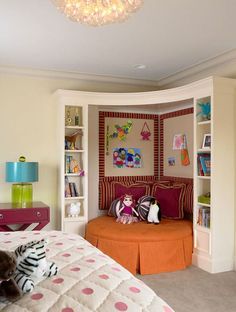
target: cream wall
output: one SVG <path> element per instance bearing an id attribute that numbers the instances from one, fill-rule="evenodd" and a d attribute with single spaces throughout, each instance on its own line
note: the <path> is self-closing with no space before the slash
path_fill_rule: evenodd
<path id="1" fill-rule="evenodd" d="M 8 74 L 0 73 L 0 128 L 1 126 L 0 139 L 1 146 L 0 153 L 0 202 L 9 202 L 11 198 L 11 183 L 5 183 L 5 161 L 17 161 L 20 155 L 25 155 L 28 161 L 39 161 L 39 182 L 33 183 L 34 193 L 34 200 L 46 202 L 51 208 L 51 222 L 47 229 L 53 229 L 58 227 L 60 215 L 57 207 L 58 189 L 58 177 L 59 155 L 57 155 L 57 132 L 58 128 L 57 119 L 57 104 L 54 102 L 52 94 L 58 89 L 65 89 L 104 92 L 121 92 L 144 91 L 149 89 L 148 87 L 104 82 L 86 81 L 75 79 L 47 78 L 32 76 Z M 98 136 L 93 136 L 89 142 L 91 148 L 97 145 Z"/>

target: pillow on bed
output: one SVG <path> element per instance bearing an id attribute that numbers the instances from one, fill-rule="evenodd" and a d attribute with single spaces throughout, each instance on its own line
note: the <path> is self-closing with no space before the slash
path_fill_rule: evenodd
<path id="1" fill-rule="evenodd" d="M 159 201 L 161 208 L 162 216 L 163 218 L 176 219 L 183 219 L 184 215 L 183 208 L 183 204 L 186 186 L 182 183 L 174 183 L 176 184 L 170 186 L 161 184 L 157 185 L 153 187 L 152 196 L 153 196 Z"/>
<path id="2" fill-rule="evenodd" d="M 118 198 L 116 199 L 112 202 L 108 211 L 108 216 L 116 217 L 117 219 L 118 215 L 118 211 L 121 209 L 122 205 L 122 201 L 121 198 Z"/>
<path id="3" fill-rule="evenodd" d="M 138 199 L 137 206 L 136 208 L 139 215 L 142 221 L 143 220 L 147 220 L 147 219 L 149 212 L 152 198 L 153 199 L 155 198 L 149 195 L 145 195 Z"/>
<path id="4" fill-rule="evenodd" d="M 132 195 L 132 196 L 136 203 L 137 202 L 139 198 L 145 195 L 150 195 L 150 186 L 144 183 L 143 184 L 139 183 L 137 184 L 126 185 L 121 182 L 112 182 L 113 193 L 115 198 L 119 198 L 125 194 Z"/>

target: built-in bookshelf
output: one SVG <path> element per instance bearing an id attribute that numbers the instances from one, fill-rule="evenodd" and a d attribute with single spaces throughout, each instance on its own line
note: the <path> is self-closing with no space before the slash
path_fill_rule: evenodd
<path id="1" fill-rule="evenodd" d="M 212 101 L 210 96 L 206 96 L 208 97 L 197 98 L 195 103 L 196 133 L 196 157 L 197 179 L 196 183 L 197 187 L 196 189 L 197 193 L 197 200 L 195 212 L 195 225 L 198 225 L 198 230 L 201 230 L 201 228 L 210 228 L 211 220 L 211 208 L 210 204 L 211 178 L 211 111 Z"/>
<path id="2" fill-rule="evenodd" d="M 234 130 L 233 124 L 235 100 L 234 95 L 236 84 L 227 79 L 217 78 L 213 78 L 211 83 L 207 88 L 200 90 L 194 98 L 194 216 L 193 220 L 194 238 L 193 264 L 209 272 L 213 273 L 225 271 L 233 269 L 234 233 L 234 197 L 233 192 L 234 174 L 233 170 L 234 156 L 223 147 L 233 145 L 233 139 L 231 136 Z M 227 118 L 224 117 L 227 110 Z"/>
<path id="3" fill-rule="evenodd" d="M 68 105 L 62 93 L 59 97 L 60 107 L 60 123 L 61 127 L 60 138 L 60 152 L 61 156 L 60 175 L 60 197 L 61 219 L 61 227 L 64 232 L 72 233 L 76 233 L 84 236 L 86 223 L 88 218 L 87 205 L 87 181 L 88 177 L 87 162 L 87 108 L 76 103 Z"/>

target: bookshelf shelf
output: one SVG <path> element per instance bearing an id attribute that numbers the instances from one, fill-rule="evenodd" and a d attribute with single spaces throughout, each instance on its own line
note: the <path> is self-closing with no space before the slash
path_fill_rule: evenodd
<path id="1" fill-rule="evenodd" d="M 201 206 L 207 207 L 211 207 L 211 205 L 209 204 L 198 202 L 198 205 Z"/>
<path id="2" fill-rule="evenodd" d="M 83 217 L 65 217 L 64 220 L 64 222 L 85 222 L 85 218 Z"/>
<path id="3" fill-rule="evenodd" d="M 78 196 L 76 197 L 65 197 L 65 200 L 74 200 L 85 199 L 85 197 L 83 196 Z"/>
<path id="4" fill-rule="evenodd" d="M 211 149 L 205 149 L 201 148 L 196 151 L 199 153 L 211 153 Z"/>
<path id="5" fill-rule="evenodd" d="M 202 179 L 209 180 L 211 179 L 211 176 L 197 176 L 198 179 Z"/>
<path id="6" fill-rule="evenodd" d="M 65 150 L 65 153 L 82 153 L 86 151 L 83 150 Z"/>
<path id="7" fill-rule="evenodd" d="M 204 125 L 210 125 L 211 124 L 211 120 L 208 120 L 204 121 L 200 121 L 197 123 L 199 126 Z"/>
<path id="8" fill-rule="evenodd" d="M 200 225 L 196 225 L 196 229 L 201 232 L 208 233 L 212 232 L 211 231 L 210 228 L 205 227 Z"/>

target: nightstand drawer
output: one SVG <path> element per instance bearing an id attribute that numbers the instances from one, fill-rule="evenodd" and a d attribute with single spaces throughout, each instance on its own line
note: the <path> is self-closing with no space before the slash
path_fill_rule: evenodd
<path id="1" fill-rule="evenodd" d="M 49 208 L 45 207 L 43 208 L 30 208 L 12 209 L 12 211 L 1 209 L 0 212 L 0 224 L 7 224 L 5 223 L 11 224 L 15 224 L 23 222 L 29 222 L 36 223 L 40 221 L 49 220 Z"/>

